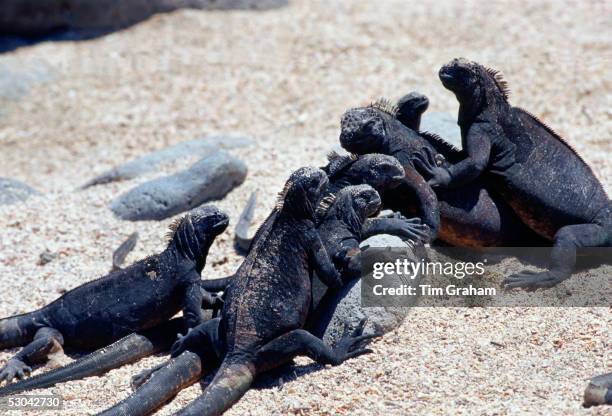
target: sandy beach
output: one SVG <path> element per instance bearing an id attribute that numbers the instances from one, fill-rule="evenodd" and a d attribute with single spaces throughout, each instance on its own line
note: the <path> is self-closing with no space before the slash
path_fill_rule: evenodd
<path id="1" fill-rule="evenodd" d="M 144 181 L 185 168 L 196 159 L 183 159 L 136 179 L 76 191 L 89 178 L 143 154 L 210 133 L 238 133 L 254 138 L 254 146 L 230 151 L 248 164 L 248 179 L 216 205 L 228 213 L 233 223 L 212 247 L 203 276 L 210 279 L 232 274 L 243 260 L 233 249 L 233 226 L 252 190 L 259 193 L 255 222 L 263 221 L 289 173 L 302 165 L 323 166 L 326 153 L 338 144 L 340 117 L 347 108 L 364 104 L 383 96 L 394 100 L 414 89 L 430 97 L 430 111 L 457 112 L 457 99 L 438 82 L 437 69 L 452 58 L 463 56 L 503 71 L 511 89 L 511 103 L 528 109 L 559 131 L 591 167 L 610 195 L 612 188 L 612 77 L 612 9 L 609 2 L 548 1 L 501 2 L 465 1 L 411 2 L 386 0 L 374 2 L 292 0 L 285 6 L 264 10 L 183 10 L 157 15 L 134 26 L 89 40 L 42 42 L 0 54 L 0 66 L 24 72 L 45 71 L 17 97 L 0 97 L 0 176 L 21 180 L 44 194 L 13 205 L 0 206 L 0 316 L 4 317 L 38 309 L 66 291 L 109 271 L 112 251 L 134 230 L 141 235 L 128 263 L 162 250 L 169 220 L 134 222 L 118 220 L 107 207 L 113 198 Z M 612 318 L 609 307 L 590 308 L 414 308 L 401 327 L 371 344 L 374 352 L 332 368 L 319 367 L 300 357 L 296 371 L 274 373 L 262 387 L 250 390 L 227 415 L 421 415 L 504 415 L 508 414 L 605 415 L 611 409 L 581 407 L 583 389 L 591 376 L 612 371 Z M 63 415 L 95 414 L 130 394 L 130 376 L 165 359 L 161 354 L 97 377 L 66 383 L 40 392 L 61 394 L 65 401 Z M 169 415 L 187 404 L 202 391 L 198 383 L 183 392 L 156 414 Z M 584 272 L 561 284 L 561 290 L 577 291 L 592 272 Z M 46 265 L 39 265 L 39 255 L 47 250 L 58 256 Z M 18 350 L 0 352 L 1 365 Z"/>

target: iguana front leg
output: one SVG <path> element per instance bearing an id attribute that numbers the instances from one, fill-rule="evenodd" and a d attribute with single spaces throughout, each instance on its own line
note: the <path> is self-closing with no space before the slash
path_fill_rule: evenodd
<path id="1" fill-rule="evenodd" d="M 203 305 L 203 301 L 206 299 L 207 303 L 214 302 L 212 295 L 202 290 L 200 275 L 194 270 L 190 272 L 190 273 L 184 288 L 184 294 L 183 315 L 188 328 L 194 328 L 202 322 L 202 318 L 201 311 L 202 307 L 213 308 L 213 305 Z M 205 292 L 208 296 L 204 296 Z"/>
<path id="2" fill-rule="evenodd" d="M 417 205 L 417 214 L 420 218 L 423 224 L 429 227 L 428 235 L 425 242 L 433 241 L 437 236 L 440 225 L 440 210 L 437 197 L 433 190 L 417 170 L 410 164 L 404 165 L 405 173 L 405 177 L 402 186 L 413 192 Z M 401 188 L 396 188 L 395 192 L 401 192 Z"/>
<path id="3" fill-rule="evenodd" d="M 481 175 L 487 166 L 489 161 L 491 150 L 491 142 L 489 132 L 482 126 L 474 124 L 468 132 L 464 141 L 464 150 L 467 154 L 467 157 L 461 161 L 449 167 L 435 167 L 432 171 L 432 176 L 428 183 L 431 187 L 452 188 L 459 187 L 472 181 Z"/>
<path id="4" fill-rule="evenodd" d="M 342 287 L 343 281 L 339 273 L 336 269 L 320 238 L 319 233 L 313 229 L 307 233 L 307 241 L 309 244 L 309 258 L 314 270 L 321 281 L 331 289 L 338 289 Z"/>
<path id="5" fill-rule="evenodd" d="M 9 384 L 14 378 L 23 379 L 32 371 L 30 365 L 43 360 L 51 353 L 61 351 L 64 340 L 62 334 L 54 328 L 44 327 L 37 331 L 32 342 L 26 346 L 12 358 L 8 362 L 0 372 L 0 382 L 5 381 Z"/>
<path id="6" fill-rule="evenodd" d="M 407 239 L 415 243 L 422 241 L 427 241 L 429 234 L 429 229 L 426 225 L 422 223 L 420 218 L 416 217 L 409 219 L 400 214 L 391 218 L 370 218 L 364 221 L 361 231 L 361 238 L 365 239 L 378 234 L 386 234 L 395 235 L 403 239 Z"/>

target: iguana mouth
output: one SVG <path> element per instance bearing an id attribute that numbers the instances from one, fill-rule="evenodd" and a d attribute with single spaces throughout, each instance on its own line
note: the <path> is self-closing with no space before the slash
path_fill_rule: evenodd
<path id="1" fill-rule="evenodd" d="M 216 231 L 223 231 L 227 227 L 229 223 L 229 219 L 228 218 L 224 218 L 213 225 L 213 229 Z"/>
<path id="2" fill-rule="evenodd" d="M 443 72 L 444 68 L 440 71 L 439 76 L 439 77 L 443 83 L 446 82 L 452 82 L 454 79 L 452 75 L 445 72 Z"/>
<path id="3" fill-rule="evenodd" d="M 394 188 L 400 185 L 404 179 L 405 177 L 405 175 L 395 175 L 397 176 L 393 176 L 391 181 L 389 185 L 389 188 Z"/>

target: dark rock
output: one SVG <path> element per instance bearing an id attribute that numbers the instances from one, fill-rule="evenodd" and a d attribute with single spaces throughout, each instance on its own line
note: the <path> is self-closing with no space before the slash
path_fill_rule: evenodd
<path id="1" fill-rule="evenodd" d="M 47 249 L 39 255 L 39 259 L 37 263 L 37 265 L 42 266 L 49 263 L 58 257 L 58 253 L 54 253 L 50 251 Z"/>
<path id="2" fill-rule="evenodd" d="M 287 0 L 44 0 L 3 0 L 1 4 L 0 23 L 0 33 L 5 34 L 33 36 L 65 29 L 90 30 L 111 30 L 125 27 L 146 19 L 156 13 L 168 12 L 182 8 L 205 9 L 265 9 L 285 5 Z"/>
<path id="3" fill-rule="evenodd" d="M 5 205 L 23 201 L 34 195 L 40 195 L 40 192 L 39 192 L 22 182 L 13 179 L 5 178 L 0 178 L 0 205 Z"/>
<path id="4" fill-rule="evenodd" d="M 181 158 L 192 156 L 204 157 L 216 152 L 219 149 L 230 149 L 247 146 L 253 144 L 252 140 L 244 136 L 222 135 L 212 135 L 182 142 L 148 154 L 121 165 L 103 173 L 94 178 L 80 188 L 83 189 L 93 186 L 112 182 L 131 179 L 150 171 L 163 164 L 172 162 Z"/>
<path id="5" fill-rule="evenodd" d="M 246 177 L 247 171 L 246 165 L 240 160 L 223 151 L 218 151 L 203 158 L 186 170 L 147 182 L 132 189 L 114 200 L 109 207 L 121 219 L 134 221 L 143 220 L 161 220 L 196 207 L 208 201 L 220 199 L 234 188 L 242 183 Z"/>
<path id="6" fill-rule="evenodd" d="M 420 130 L 435 133 L 448 142 L 461 149 L 462 148 L 461 141 L 461 135 L 459 127 L 457 123 L 457 115 L 444 112 L 426 112 L 422 118 Z"/>

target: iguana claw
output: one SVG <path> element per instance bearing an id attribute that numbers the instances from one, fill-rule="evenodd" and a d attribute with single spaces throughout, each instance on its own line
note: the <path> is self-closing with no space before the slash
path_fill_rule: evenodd
<path id="1" fill-rule="evenodd" d="M 12 382 L 14 378 L 21 380 L 25 379 L 32 371 L 31 367 L 27 366 L 24 362 L 18 359 L 13 358 L 9 360 L 5 366 L 0 372 L 0 383 L 5 380 L 7 384 Z"/>
<path id="2" fill-rule="evenodd" d="M 527 291 L 534 291 L 540 289 L 550 288 L 560 283 L 563 279 L 556 275 L 550 271 L 538 272 L 526 270 L 522 272 L 512 275 L 505 279 L 502 284 L 505 288 L 510 289 L 521 288 Z"/>
<path id="3" fill-rule="evenodd" d="M 354 357 L 372 352 L 372 350 L 364 347 L 374 338 L 382 336 L 382 334 L 377 332 L 370 334 L 362 334 L 368 318 L 363 318 L 354 330 L 349 335 L 348 325 L 345 325 L 344 336 L 338 343 L 334 350 L 339 364 L 348 359 Z"/>

